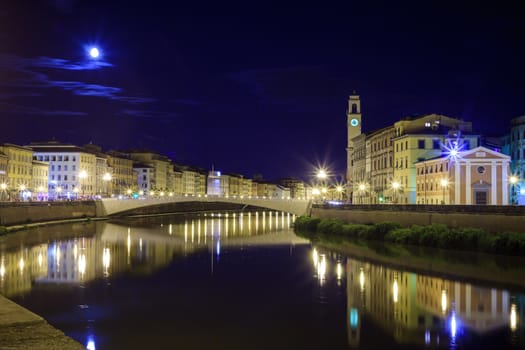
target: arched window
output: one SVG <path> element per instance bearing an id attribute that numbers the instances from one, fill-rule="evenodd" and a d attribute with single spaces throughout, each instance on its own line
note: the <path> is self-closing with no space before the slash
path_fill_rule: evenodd
<path id="1" fill-rule="evenodd" d="M 352 114 L 356 114 L 358 113 L 357 110 L 357 104 L 353 103 L 351 107 L 351 112 Z"/>

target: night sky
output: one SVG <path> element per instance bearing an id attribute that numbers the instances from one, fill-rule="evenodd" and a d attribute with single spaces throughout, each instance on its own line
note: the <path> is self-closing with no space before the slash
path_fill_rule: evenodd
<path id="1" fill-rule="evenodd" d="M 108 149 L 146 148 L 167 155 L 175 162 L 252 176 L 260 173 L 268 181 L 289 175 L 308 179 L 316 166 L 324 164 L 342 178 L 346 164 L 346 112 L 348 95 L 355 89 L 361 97 L 364 132 L 382 128 L 404 117 L 428 113 L 437 113 L 472 121 L 477 132 L 497 137 L 507 132 L 511 119 L 525 114 L 525 11 L 519 1 L 493 3 L 492 7 L 478 3 L 460 5 L 447 1 L 387 2 L 350 1 L 292 2 L 247 1 L 239 3 L 224 1 L 39 1 L 12 0 L 0 3 L 0 141 L 21 144 L 52 139 L 81 145 L 91 142 Z M 98 45 L 102 54 L 98 61 L 89 60 L 86 50 L 90 45 Z"/>

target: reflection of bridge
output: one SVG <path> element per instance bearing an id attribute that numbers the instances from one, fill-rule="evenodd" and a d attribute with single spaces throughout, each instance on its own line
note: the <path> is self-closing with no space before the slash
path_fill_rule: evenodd
<path id="1" fill-rule="evenodd" d="M 194 211 L 201 211 L 209 207 L 210 210 L 217 210 L 217 205 L 238 205 L 237 209 L 242 209 L 249 206 L 254 207 L 264 208 L 272 210 L 287 212 L 296 215 L 305 215 L 310 205 L 310 201 L 305 200 L 287 199 L 276 199 L 237 197 L 177 196 L 167 196 L 156 198 L 122 199 L 102 199 L 96 202 L 97 208 L 97 216 L 101 217 L 127 213 L 139 212 L 143 209 L 155 207 L 161 210 L 156 212 L 162 212 L 163 207 L 166 212 L 173 211 L 177 204 L 184 204 L 185 211 L 191 211 L 193 205 Z"/>

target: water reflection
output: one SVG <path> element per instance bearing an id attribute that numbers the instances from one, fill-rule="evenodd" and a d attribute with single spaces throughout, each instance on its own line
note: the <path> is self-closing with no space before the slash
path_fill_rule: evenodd
<path id="1" fill-rule="evenodd" d="M 159 218 L 147 218 L 133 221 L 132 225 L 106 222 L 101 224 L 97 233 L 90 236 L 52 241 L 27 247 L 22 242 L 14 249 L 3 246 L 0 252 L 0 293 L 8 297 L 12 297 L 23 294 L 31 290 L 33 284 L 83 284 L 95 279 L 121 273 L 127 271 L 146 273 L 167 265 L 177 256 L 181 256 L 197 251 L 208 250 L 213 257 L 211 269 L 213 273 L 213 263 L 217 263 L 222 249 L 229 246 L 256 245 L 271 245 L 286 242 L 307 242 L 289 233 L 281 234 L 281 230 L 289 228 L 295 218 L 292 214 L 269 212 L 238 213 L 210 213 L 185 219 L 169 217 L 164 219 L 171 222 L 158 226 Z"/>
<path id="2" fill-rule="evenodd" d="M 523 342 L 524 329 L 518 318 L 525 305 L 525 294 L 513 294 L 505 289 L 488 287 L 451 279 L 416 273 L 346 257 L 345 265 L 347 302 L 347 332 L 349 345 L 357 349 L 361 344 L 363 320 L 371 322 L 393 337 L 400 344 L 422 347 L 456 348 L 467 338 L 465 334 L 481 337 L 506 330 L 517 336 L 508 343 Z M 319 270 L 330 271 L 330 263 L 339 267 L 341 256 L 322 251 L 317 248 L 312 248 L 314 270 L 321 286 L 330 278 Z M 341 274 L 336 267 L 335 280 L 341 280 Z M 323 258 L 333 256 L 332 262 Z"/>

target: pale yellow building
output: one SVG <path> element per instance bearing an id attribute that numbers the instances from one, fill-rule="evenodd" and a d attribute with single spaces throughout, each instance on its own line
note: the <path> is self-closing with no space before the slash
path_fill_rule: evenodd
<path id="1" fill-rule="evenodd" d="M 32 183 L 31 188 L 33 189 L 32 198 L 38 200 L 48 200 L 48 189 L 49 167 L 49 163 L 36 160 L 33 160 L 32 165 Z"/>
<path id="2" fill-rule="evenodd" d="M 107 192 L 114 195 L 125 195 L 128 189 L 137 190 L 137 180 L 133 172 L 133 162 L 126 153 L 115 151 L 109 151 L 107 154 L 108 171 L 112 177 Z"/>
<path id="3" fill-rule="evenodd" d="M 393 142 L 393 177 L 386 190 L 389 194 L 390 202 L 402 204 L 416 204 L 416 163 L 439 156 L 448 149 L 455 148 L 466 150 L 479 146 L 479 135 L 471 134 L 472 126 L 470 122 L 465 122 L 458 119 L 436 114 L 429 114 L 415 119 L 409 118 L 394 123 L 395 135 Z"/>
<path id="4" fill-rule="evenodd" d="M 9 193 L 11 200 L 21 200 L 26 197 L 24 194 L 32 191 L 32 176 L 31 174 L 32 170 L 33 152 L 31 148 L 16 145 L 7 143 L 0 144 L 0 151 L 7 156 L 7 179 L 6 183 L 7 187 L 6 189 Z"/>
<path id="5" fill-rule="evenodd" d="M 171 160 L 165 156 L 153 152 L 145 151 L 133 151 L 129 153 L 129 157 L 133 160 L 139 162 L 147 164 L 153 168 L 151 175 L 152 179 L 151 181 L 155 186 L 150 189 L 157 192 L 161 191 L 168 192 L 172 190 L 168 188 L 168 181 L 169 173 L 173 172 L 173 166 Z"/>
<path id="6" fill-rule="evenodd" d="M 0 152 L 0 201 L 6 201 L 8 198 L 8 189 L 7 185 L 8 177 L 7 179 L 8 163 L 8 159 L 7 155 L 2 152 Z"/>

